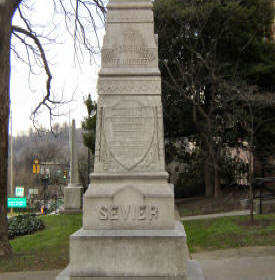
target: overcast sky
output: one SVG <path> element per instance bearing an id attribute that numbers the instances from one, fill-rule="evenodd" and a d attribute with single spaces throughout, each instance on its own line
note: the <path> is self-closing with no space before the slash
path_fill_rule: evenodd
<path id="1" fill-rule="evenodd" d="M 28 16 L 36 31 L 46 36 L 50 33 L 50 37 L 55 39 L 58 44 L 51 43 L 46 45 L 47 56 L 50 62 L 50 65 L 53 76 L 52 87 L 52 91 L 56 99 L 62 99 L 66 101 L 73 99 L 73 101 L 59 108 L 56 113 L 65 115 L 55 119 L 55 122 L 63 123 L 65 121 L 69 122 L 69 110 L 70 112 L 70 118 L 76 118 L 76 127 L 80 127 L 81 122 L 86 114 L 86 109 L 83 103 L 83 97 L 90 93 L 93 99 L 97 99 L 96 90 L 97 73 L 98 73 L 100 62 L 100 55 L 96 55 L 96 63 L 91 64 L 87 54 L 80 64 L 74 62 L 73 40 L 66 31 L 64 21 L 62 15 L 56 16 L 53 21 L 53 15 L 51 1 L 39 0 L 28 0 L 30 7 Z M 30 119 L 31 113 L 46 92 L 45 82 L 47 77 L 41 68 L 35 67 L 33 69 L 36 75 L 30 75 L 29 67 L 18 59 L 14 53 L 11 54 L 11 106 L 13 118 L 13 135 L 19 135 L 24 131 L 28 131 L 30 127 L 34 127 Z M 49 121 L 49 116 L 46 111 L 40 114 L 38 120 L 41 125 L 48 127 Z M 26 52 L 18 40 L 13 39 L 13 43 L 16 47 L 17 52 L 26 59 Z M 17 14 L 12 23 L 23 26 L 21 20 Z M 104 34 L 104 29 L 101 24 L 99 31 L 99 35 L 101 42 Z"/>

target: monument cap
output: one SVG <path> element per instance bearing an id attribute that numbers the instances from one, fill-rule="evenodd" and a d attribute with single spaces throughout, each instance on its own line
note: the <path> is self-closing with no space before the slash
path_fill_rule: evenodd
<path id="1" fill-rule="evenodd" d="M 111 9 L 115 8 L 120 9 L 128 9 L 151 8 L 153 7 L 152 1 L 150 0 L 110 0 L 108 5 L 107 6 L 108 9 Z"/>

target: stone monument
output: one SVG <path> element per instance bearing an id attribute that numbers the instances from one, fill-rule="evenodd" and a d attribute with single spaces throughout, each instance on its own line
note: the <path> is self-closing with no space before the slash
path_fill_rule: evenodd
<path id="1" fill-rule="evenodd" d="M 168 184 L 168 174 L 165 170 L 163 124 L 161 97 L 161 79 L 158 64 L 158 39 L 154 32 L 152 4 L 151 0 L 109 0 L 106 28 L 102 51 L 102 62 L 98 82 L 98 96 L 95 161 L 94 172 L 91 176 L 91 183 L 84 196 L 83 227 L 70 237 L 70 264 L 56 279 L 69 279 L 134 280 L 141 279 L 182 280 L 201 279 L 201 273 L 195 264 L 189 261 L 184 228 L 181 223 L 174 218 L 174 192 L 173 185 Z"/>
<path id="2" fill-rule="evenodd" d="M 64 209 L 63 213 L 81 213 L 82 211 L 82 198 L 83 188 L 81 185 L 79 181 L 78 162 L 77 157 L 77 153 L 75 137 L 75 120 L 72 120 L 72 123 L 70 139 L 70 182 L 68 186 L 64 188 Z"/>

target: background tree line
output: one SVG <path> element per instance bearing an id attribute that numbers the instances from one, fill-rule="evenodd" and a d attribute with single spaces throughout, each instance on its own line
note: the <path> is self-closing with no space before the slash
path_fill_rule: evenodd
<path id="1" fill-rule="evenodd" d="M 274 15 L 272 1 L 268 0 L 254 0 L 250 1 L 230 0 L 210 0 L 206 1 L 192 0 L 183 1 L 177 0 L 156 0 L 154 4 L 155 18 L 155 31 L 159 36 L 159 50 L 160 66 L 162 77 L 162 98 L 164 109 L 164 119 L 165 135 L 169 138 L 185 137 L 197 144 L 199 151 L 195 154 L 200 163 L 198 178 L 203 178 L 206 196 L 220 197 L 221 193 L 221 182 L 225 165 L 223 151 L 226 147 L 234 147 L 241 146 L 244 142 L 251 155 L 249 166 L 249 183 L 253 178 L 253 164 L 256 158 L 264 167 L 273 155 L 275 134 L 274 119 L 275 112 L 274 105 L 275 69 L 275 47 L 271 37 L 272 24 Z M 173 154 L 173 141 L 170 141 L 166 152 L 169 153 L 166 158 L 171 160 L 179 155 Z"/>

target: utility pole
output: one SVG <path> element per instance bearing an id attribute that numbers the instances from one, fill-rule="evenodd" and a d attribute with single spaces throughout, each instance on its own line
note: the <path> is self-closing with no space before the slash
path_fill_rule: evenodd
<path id="1" fill-rule="evenodd" d="M 12 119 L 12 111 L 10 111 L 10 194 L 12 198 L 14 196 L 13 185 L 13 142 Z M 13 208 L 11 208 L 10 213 L 13 214 Z"/>

